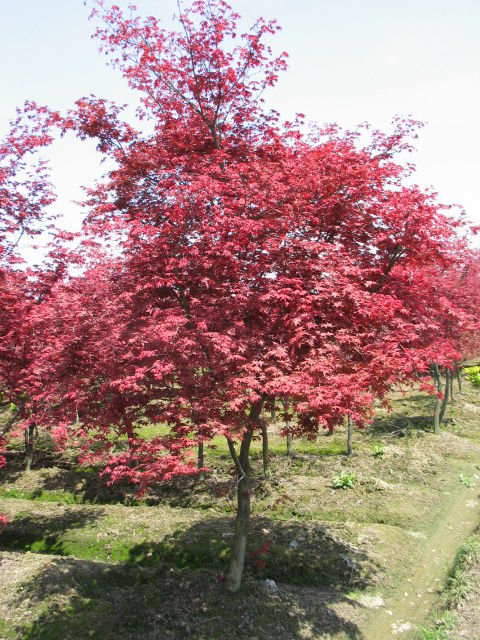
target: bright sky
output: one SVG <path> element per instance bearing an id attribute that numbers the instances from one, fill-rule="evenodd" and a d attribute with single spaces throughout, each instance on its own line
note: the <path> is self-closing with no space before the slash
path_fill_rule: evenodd
<path id="1" fill-rule="evenodd" d="M 231 0 L 233 7 L 250 22 L 259 15 L 277 19 L 284 29 L 275 41 L 275 48 L 290 53 L 289 69 L 268 97 L 268 104 L 289 119 L 296 111 L 319 123 L 335 121 L 347 128 L 366 120 L 383 129 L 394 114 L 411 115 L 429 124 L 421 133 L 415 160 L 418 167 L 418 183 L 436 188 L 443 202 L 463 204 L 470 218 L 480 221 L 480 1 L 472 0 Z M 86 19 L 89 12 L 82 0 L 0 0 L 0 134 L 4 133 L 17 105 L 21 105 L 26 98 L 61 109 L 72 105 L 76 98 L 92 93 L 123 103 L 130 101 L 128 89 L 119 75 L 107 67 L 90 36 L 94 25 Z M 71 201 L 82 197 L 79 185 L 86 184 L 101 173 L 92 147 L 66 140 L 53 155 L 54 176 L 59 194 L 59 207 L 69 228 L 79 228 L 80 215 Z M 140 12 L 154 14 L 168 21 L 176 8 L 175 0 L 135 0 Z M 116 0 L 116 4 L 126 8 L 128 1 Z"/>

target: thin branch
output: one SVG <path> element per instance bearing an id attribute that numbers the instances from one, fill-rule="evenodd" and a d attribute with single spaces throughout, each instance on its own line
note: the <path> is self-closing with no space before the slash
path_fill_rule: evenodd
<path id="1" fill-rule="evenodd" d="M 17 418 L 23 409 L 26 403 L 25 399 L 21 399 L 14 412 L 10 419 L 7 422 L 0 434 L 0 438 L 3 438 L 6 433 L 13 427 Z"/>
<path id="2" fill-rule="evenodd" d="M 241 464 L 235 448 L 235 446 L 232 439 L 228 437 L 227 436 L 227 441 L 230 453 L 233 460 L 234 461 L 238 476 L 244 477 L 245 476 L 245 472 Z"/>

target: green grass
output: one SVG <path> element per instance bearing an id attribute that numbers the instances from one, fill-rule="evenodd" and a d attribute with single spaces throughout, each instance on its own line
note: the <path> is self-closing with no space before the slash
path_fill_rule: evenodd
<path id="1" fill-rule="evenodd" d="M 372 453 L 374 457 L 380 457 L 384 455 L 385 451 L 384 452 L 384 447 L 382 443 L 378 443 L 373 446 Z"/>
<path id="2" fill-rule="evenodd" d="M 81 498 L 68 491 L 62 490 L 45 490 L 47 489 L 24 490 L 14 487 L 10 488 L 0 486 L 0 497 L 6 498 L 32 500 L 43 502 L 50 502 L 60 504 L 70 504 L 81 503 Z"/>
<path id="3" fill-rule="evenodd" d="M 17 635 L 14 628 L 2 618 L 0 616 L 0 638 L 3 640 L 12 640 L 17 637 Z"/>

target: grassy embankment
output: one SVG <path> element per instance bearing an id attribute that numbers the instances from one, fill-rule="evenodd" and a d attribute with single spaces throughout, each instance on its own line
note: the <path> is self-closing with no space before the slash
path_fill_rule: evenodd
<path id="1" fill-rule="evenodd" d="M 362 630 L 374 610 L 404 582 L 429 550 L 429 540 L 453 494 L 470 484 L 473 501 L 480 457 L 479 394 L 467 385 L 464 393 L 448 411 L 444 432 L 437 437 L 430 433 L 434 400 L 416 391 L 392 394 L 392 414 L 379 406 L 372 429 L 355 433 L 355 456 L 346 458 L 344 429 L 330 436 L 321 433 L 316 442 L 294 441 L 295 457 L 287 458 L 279 424 L 272 425 L 270 438 L 272 476 L 264 480 L 261 473 L 261 444 L 255 442 L 253 466 L 256 471 L 249 556 L 243 589 L 234 596 L 223 591 L 219 577 L 228 565 L 235 507 L 232 470 L 226 445 L 218 440 L 216 449 L 206 449 L 207 464 L 213 469 L 204 481 L 183 478 L 159 488 L 139 502 L 130 486 L 109 488 L 94 469 L 77 469 L 73 454 L 57 455 L 44 446 L 33 472 L 25 475 L 20 451 L 10 451 L 0 486 L 0 509 L 11 521 L 0 537 L 0 637 L 32 639 L 101 638 L 114 640 L 193 637 L 202 640 L 223 639 L 364 638 Z M 333 490 L 332 481 L 342 470 L 356 476 L 353 488 Z M 274 594 L 264 589 L 265 577 L 276 581 L 280 590 Z"/>
<path id="2" fill-rule="evenodd" d="M 442 593 L 442 601 L 432 614 L 427 624 L 421 628 L 417 636 L 418 640 L 447 640 L 466 639 L 475 640 L 479 637 L 480 623 L 480 534 L 478 531 L 460 547 Z"/>

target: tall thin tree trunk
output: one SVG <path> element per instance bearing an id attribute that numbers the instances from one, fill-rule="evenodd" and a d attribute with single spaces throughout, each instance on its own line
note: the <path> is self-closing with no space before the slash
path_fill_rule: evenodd
<path id="1" fill-rule="evenodd" d="M 125 432 L 127 436 L 128 440 L 128 446 L 131 451 L 134 448 L 133 441 L 135 438 L 135 433 L 132 420 L 131 419 L 124 416 L 123 418 L 123 422 L 125 426 Z"/>
<path id="2" fill-rule="evenodd" d="M 456 377 L 460 394 L 464 393 L 463 392 L 462 381 L 461 371 L 461 367 L 460 364 L 457 364 L 456 369 Z"/>
<path id="3" fill-rule="evenodd" d="M 198 469 L 203 469 L 204 467 L 204 444 L 203 439 L 199 439 L 198 444 L 198 460 L 197 465 Z M 205 476 L 205 474 L 203 470 L 199 472 L 199 478 L 200 480 L 204 480 Z"/>
<path id="4" fill-rule="evenodd" d="M 237 487 L 237 511 L 231 561 L 226 577 L 225 584 L 228 591 L 237 592 L 240 586 L 244 568 L 250 512 L 250 493 L 249 458 L 251 441 L 253 436 L 253 423 L 258 422 L 264 402 L 263 399 L 250 410 L 250 426 L 244 435 L 240 449 L 240 455 L 237 456 L 233 441 L 228 440 L 228 446 L 236 467 L 238 476 Z"/>
<path id="5" fill-rule="evenodd" d="M 347 424 L 347 455 L 350 456 L 353 454 L 353 446 L 352 442 L 353 438 L 353 421 L 350 415 L 348 415 Z"/>
<path id="6" fill-rule="evenodd" d="M 25 428 L 24 433 L 25 442 L 26 464 L 26 471 L 30 472 L 32 468 L 34 452 L 35 434 L 36 426 L 34 422 L 31 422 L 28 427 Z"/>
<path id="7" fill-rule="evenodd" d="M 248 535 L 248 528 L 250 513 L 250 480 L 247 474 L 238 482 L 237 495 L 237 512 L 231 562 L 229 568 L 226 578 L 226 587 L 230 592 L 237 592 L 240 586 L 244 568 L 245 557 Z"/>
<path id="8" fill-rule="evenodd" d="M 290 457 L 292 456 L 292 437 L 290 432 L 288 430 L 286 437 L 287 452 L 287 456 Z"/>
<path id="9" fill-rule="evenodd" d="M 275 398 L 273 398 L 272 401 L 272 403 L 270 411 L 270 421 L 273 422 L 274 422 L 276 418 L 275 405 Z"/>
<path id="10" fill-rule="evenodd" d="M 262 448 L 263 468 L 263 472 L 264 476 L 268 476 L 270 472 L 269 463 L 269 451 L 268 436 L 268 432 L 267 427 L 263 419 L 261 423 L 262 439 Z"/>
<path id="11" fill-rule="evenodd" d="M 443 400 L 441 404 L 440 414 L 439 418 L 440 422 L 443 422 L 448 401 L 449 396 L 450 380 L 451 379 L 450 370 L 446 367 L 445 377 L 446 375 L 445 390 Z"/>
<path id="12" fill-rule="evenodd" d="M 287 432 L 286 436 L 287 456 L 290 457 L 292 456 L 292 436 L 290 431 L 289 418 L 287 410 L 288 410 L 287 404 L 284 398 L 281 401 L 283 406 L 285 427 Z"/>
<path id="13" fill-rule="evenodd" d="M 440 432 L 440 415 L 441 411 L 442 401 L 438 395 L 437 395 L 435 407 L 434 422 L 434 433 L 437 434 Z M 442 381 L 437 362 L 432 365 L 433 375 L 436 382 L 437 389 L 437 393 L 440 394 L 442 393 Z"/>
<path id="14" fill-rule="evenodd" d="M 451 405 L 455 403 L 453 391 L 453 385 L 454 371 L 452 370 L 449 375 L 449 391 Z"/>

